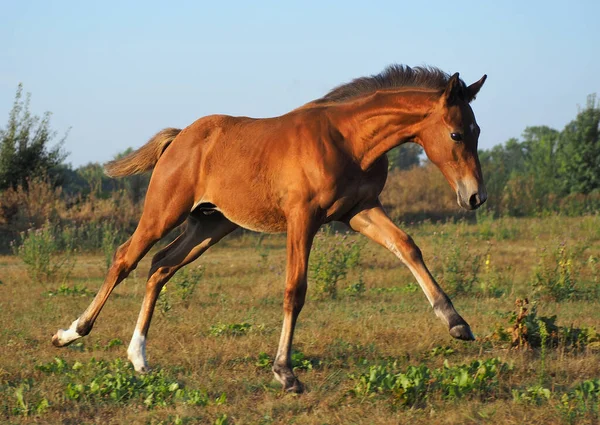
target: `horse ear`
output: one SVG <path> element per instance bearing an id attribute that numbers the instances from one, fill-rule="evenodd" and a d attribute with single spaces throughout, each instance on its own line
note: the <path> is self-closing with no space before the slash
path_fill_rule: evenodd
<path id="1" fill-rule="evenodd" d="M 487 75 L 484 74 L 482 78 L 476 82 L 467 87 L 465 96 L 467 101 L 469 103 L 473 100 L 474 100 L 487 78 Z"/>
<path id="2" fill-rule="evenodd" d="M 449 79 L 442 98 L 444 99 L 446 103 L 450 104 L 455 102 L 457 97 L 459 93 L 462 88 L 461 86 L 461 82 L 459 78 L 459 73 L 457 72 Z"/>

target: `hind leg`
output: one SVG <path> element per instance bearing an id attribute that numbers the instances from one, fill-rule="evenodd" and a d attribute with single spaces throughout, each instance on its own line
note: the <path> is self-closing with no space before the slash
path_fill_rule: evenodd
<path id="1" fill-rule="evenodd" d="M 191 216 L 188 220 L 185 231 L 171 244 L 155 255 L 153 259 L 146 287 L 146 291 L 134 333 L 127 351 L 129 359 L 137 372 L 145 372 L 148 368 L 146 358 L 146 343 L 147 335 L 156 302 L 162 288 L 175 273 L 180 268 L 193 261 L 201 255 L 211 246 L 238 227 L 220 214 L 213 215 L 200 217 Z"/>
<path id="2" fill-rule="evenodd" d="M 92 302 L 79 318 L 74 321 L 68 329 L 61 329 L 53 336 L 52 341 L 55 346 L 60 347 L 67 345 L 90 332 L 96 319 L 114 288 L 130 274 L 136 267 L 138 263 L 154 244 L 172 229 L 183 222 L 189 213 L 194 199 L 188 197 L 189 190 L 181 185 L 176 179 L 161 180 L 153 175 L 148 191 L 143 213 L 137 228 L 131 238 L 117 249 L 111 266 L 103 284 Z M 172 183 L 170 190 L 163 190 L 164 186 L 168 186 Z"/>

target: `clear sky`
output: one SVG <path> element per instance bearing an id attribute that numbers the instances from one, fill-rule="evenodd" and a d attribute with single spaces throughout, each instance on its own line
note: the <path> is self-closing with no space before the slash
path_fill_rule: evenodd
<path id="1" fill-rule="evenodd" d="M 105 162 L 129 146 L 138 147 L 159 129 L 169 126 L 184 127 L 203 115 L 222 113 L 260 117 L 280 115 L 353 78 L 380 72 L 387 64 L 435 65 L 450 73 L 458 71 L 468 84 L 488 73 L 488 79 L 473 107 L 482 130 L 480 145 L 485 149 L 519 135 L 527 125 L 547 125 L 561 130 L 575 115 L 590 93 L 600 93 L 600 1 L 410 1 L 303 1 L 299 2 L 171 1 L 0 1 L 0 126 L 5 126 L 19 81 L 32 96 L 31 108 L 34 113 L 53 112 L 52 127 L 60 133 L 71 127 L 65 147 L 70 153 L 68 159 L 75 167 L 93 161 Z"/>

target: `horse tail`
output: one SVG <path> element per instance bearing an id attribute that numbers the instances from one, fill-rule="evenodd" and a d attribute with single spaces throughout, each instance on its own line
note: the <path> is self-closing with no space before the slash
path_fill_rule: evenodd
<path id="1" fill-rule="evenodd" d="M 120 177 L 147 172 L 154 168 L 159 158 L 170 144 L 182 130 L 174 128 L 167 128 L 160 131 L 154 136 L 144 145 L 135 151 L 122 158 L 111 161 L 104 165 L 104 169 L 106 174 L 111 177 Z"/>

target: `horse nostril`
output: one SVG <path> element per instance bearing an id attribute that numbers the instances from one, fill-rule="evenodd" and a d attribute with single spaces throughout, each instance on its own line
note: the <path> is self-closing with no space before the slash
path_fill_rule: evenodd
<path id="1" fill-rule="evenodd" d="M 474 209 L 478 207 L 481 203 L 478 193 L 474 193 L 469 199 L 469 205 Z"/>

